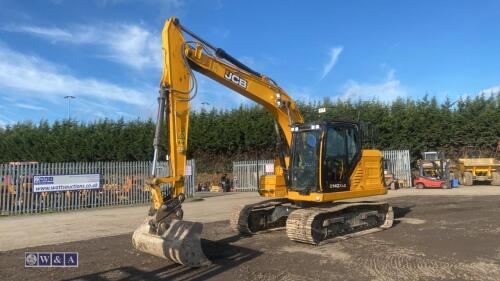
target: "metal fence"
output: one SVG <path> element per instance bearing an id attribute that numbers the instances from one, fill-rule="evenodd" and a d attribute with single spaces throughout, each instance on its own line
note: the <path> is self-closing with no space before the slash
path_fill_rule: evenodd
<path id="1" fill-rule="evenodd" d="M 257 191 L 258 187 L 258 180 L 260 176 L 274 173 L 274 160 L 256 160 L 254 161 L 241 161 L 233 162 L 233 184 L 236 191 Z"/>
<path id="2" fill-rule="evenodd" d="M 258 187 L 258 178 L 263 175 L 274 173 L 274 160 L 260 160 L 258 161 L 243 161 L 233 162 L 233 168 L 234 186 L 237 191 L 257 191 Z M 385 163 L 390 172 L 394 174 L 399 181 L 401 187 L 411 187 L 412 182 L 411 177 L 410 159 L 409 150 L 392 150 L 388 151 L 382 151 Z"/>
<path id="3" fill-rule="evenodd" d="M 410 157 L 409 150 L 389 150 L 387 151 L 382 151 L 385 163 L 386 168 L 393 174 L 398 181 L 401 187 L 412 187 L 412 180 L 410 162 Z"/>
<path id="4" fill-rule="evenodd" d="M 59 212 L 87 208 L 93 208 L 107 206 L 141 204 L 150 202 L 150 192 L 143 189 L 145 181 L 150 175 L 151 162 L 89 162 L 67 163 L 28 163 L 0 164 L 0 215 L 33 214 L 47 212 Z M 33 193 L 33 175 L 54 175 L 100 173 L 100 189 Z M 193 196 L 195 184 L 195 160 L 188 160 L 187 164 L 189 173 L 185 179 L 187 196 Z M 167 162 L 158 162 L 157 176 L 168 176 Z"/>

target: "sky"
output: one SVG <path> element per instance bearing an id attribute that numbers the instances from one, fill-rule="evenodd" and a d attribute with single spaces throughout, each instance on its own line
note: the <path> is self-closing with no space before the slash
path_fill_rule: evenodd
<path id="1" fill-rule="evenodd" d="M 68 118 L 68 96 L 76 96 L 71 102 L 71 119 L 86 122 L 104 118 L 144 119 L 155 116 L 159 81 L 162 70 L 161 33 L 165 20 L 172 16 L 178 17 L 182 24 L 213 45 L 220 47 L 257 71 L 271 77 L 296 100 L 313 101 L 329 97 L 337 99 L 392 101 L 398 97 L 419 99 L 426 95 L 435 96 L 441 101 L 500 91 L 500 1 L 330 1 L 148 0 L 28 1 L 0 0 L 0 127 L 26 120 L 37 122 L 42 119 L 52 121 Z M 253 102 L 198 74 L 199 93 L 192 103 L 195 111 L 205 107 L 228 109 Z"/>

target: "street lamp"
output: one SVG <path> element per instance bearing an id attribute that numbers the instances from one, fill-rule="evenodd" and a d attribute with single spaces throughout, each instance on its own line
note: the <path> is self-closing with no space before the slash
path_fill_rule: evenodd
<path id="1" fill-rule="evenodd" d="M 68 100 L 68 119 L 70 122 L 71 118 L 71 100 L 77 98 L 74 96 L 69 95 L 64 97 L 64 98 Z"/>
<path id="2" fill-rule="evenodd" d="M 205 105 L 208 106 L 211 104 L 207 102 L 201 102 L 203 112 L 204 110 L 205 112 Z"/>

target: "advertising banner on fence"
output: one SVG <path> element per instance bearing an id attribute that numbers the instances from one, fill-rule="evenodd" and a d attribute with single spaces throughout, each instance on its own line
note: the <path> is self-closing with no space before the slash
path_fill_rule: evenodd
<path id="1" fill-rule="evenodd" d="M 89 189 L 98 189 L 100 186 L 100 174 L 78 174 L 74 175 L 35 175 L 33 178 L 33 191 L 36 192 L 67 191 Z"/>

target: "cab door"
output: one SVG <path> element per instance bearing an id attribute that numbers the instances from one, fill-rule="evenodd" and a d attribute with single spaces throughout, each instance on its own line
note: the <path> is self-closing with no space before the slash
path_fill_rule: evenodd
<path id="1" fill-rule="evenodd" d="M 335 123 L 327 126 L 323 146 L 322 169 L 322 187 L 324 192 L 337 192 L 349 190 L 350 176 L 360 159 L 361 153 L 361 138 L 359 130 L 359 125 L 355 123 Z"/>
<path id="2" fill-rule="evenodd" d="M 317 192 L 319 188 L 318 176 L 319 172 L 318 165 L 319 165 L 320 137 L 320 130 L 304 130 L 304 131 L 293 133 L 292 146 L 291 163 L 289 172 L 290 178 L 290 190 L 298 191 L 303 194 L 306 194 L 310 192 Z"/>

